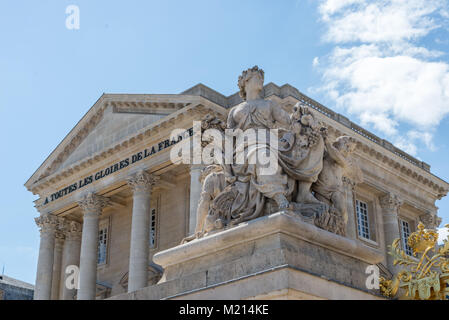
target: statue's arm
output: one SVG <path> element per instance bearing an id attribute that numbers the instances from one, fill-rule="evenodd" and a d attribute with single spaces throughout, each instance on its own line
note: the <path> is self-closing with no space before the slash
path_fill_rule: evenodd
<path id="1" fill-rule="evenodd" d="M 289 115 L 280 105 L 276 104 L 273 102 L 271 102 L 271 111 L 273 119 L 278 122 L 289 127 L 291 124 L 291 120 Z"/>
<path id="2" fill-rule="evenodd" d="M 339 165 L 344 168 L 345 168 L 348 166 L 348 162 L 336 148 L 330 143 L 328 138 L 326 137 L 324 140 L 327 152 L 331 159 L 332 159 Z"/>
<path id="3" fill-rule="evenodd" d="M 227 121 L 227 128 L 231 128 L 229 129 L 235 128 L 236 124 L 234 120 L 234 107 L 233 110 L 232 108 L 228 114 Z"/>

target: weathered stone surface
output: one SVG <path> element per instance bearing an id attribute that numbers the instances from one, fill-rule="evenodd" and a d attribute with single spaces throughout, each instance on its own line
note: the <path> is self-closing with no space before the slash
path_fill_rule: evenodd
<path id="1" fill-rule="evenodd" d="M 352 298 L 357 298 L 367 292 L 365 285 L 366 276 L 365 269 L 367 265 L 379 262 L 383 258 L 379 252 L 356 242 L 320 229 L 284 212 L 281 212 L 245 223 L 202 239 L 196 240 L 159 253 L 153 257 L 154 261 L 164 267 L 164 275 L 157 285 L 142 289 L 128 297 L 134 299 L 160 299 L 186 295 L 193 290 L 209 290 L 209 299 L 222 299 L 227 297 L 226 290 L 218 295 L 214 295 L 216 285 L 220 287 L 228 283 L 254 278 L 261 274 L 284 269 L 294 273 L 299 272 L 306 277 L 320 277 L 336 286 L 346 286 L 354 289 Z M 252 296 L 267 294 L 273 290 L 272 284 L 268 283 L 258 283 L 259 292 L 252 292 Z M 275 290 L 299 289 L 295 283 L 287 281 L 286 287 L 278 286 Z M 115 298 L 120 299 L 127 298 L 122 295 Z M 237 298 L 250 298 L 240 295 Z"/>

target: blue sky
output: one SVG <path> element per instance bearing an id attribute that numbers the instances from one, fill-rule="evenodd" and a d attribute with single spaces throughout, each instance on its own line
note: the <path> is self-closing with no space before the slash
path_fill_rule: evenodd
<path id="1" fill-rule="evenodd" d="M 36 198 L 22 186 L 56 146 L 103 93 L 178 93 L 200 82 L 226 95 L 237 92 L 237 77 L 243 69 L 257 64 L 265 70 L 266 82 L 289 83 L 308 95 L 432 165 L 432 173 L 449 181 L 449 128 L 449 67 L 448 0 L 373 0 L 367 4 L 360 0 L 234 1 L 116 1 L 10 0 L 0 2 L 0 132 L 3 155 L 0 159 L 1 174 L 0 193 L 0 269 L 5 263 L 5 274 L 34 283 L 40 234 L 32 218 L 38 215 L 31 202 Z M 80 30 L 66 29 L 66 6 L 74 4 L 80 8 Z M 444 223 L 449 223 L 449 198 L 437 202 Z"/>

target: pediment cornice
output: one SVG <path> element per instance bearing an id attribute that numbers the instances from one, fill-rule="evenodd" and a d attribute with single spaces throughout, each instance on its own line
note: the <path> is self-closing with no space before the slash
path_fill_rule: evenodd
<path id="1" fill-rule="evenodd" d="M 220 106 L 212 105 L 204 99 L 199 103 L 190 103 L 187 107 L 180 109 L 132 135 L 126 137 L 109 148 L 100 151 L 88 157 L 74 163 L 68 167 L 42 178 L 38 182 L 34 184 L 31 190 L 34 194 L 38 194 L 43 190 L 54 184 L 66 179 L 69 179 L 82 170 L 88 167 L 94 166 L 98 163 L 102 162 L 115 153 L 132 147 L 146 138 L 157 134 L 166 131 L 170 133 L 173 128 L 183 120 L 187 118 L 196 119 L 200 119 L 207 114 L 214 114 L 220 117 L 225 117 L 228 111 Z"/>
<path id="2" fill-rule="evenodd" d="M 175 95 L 115 94 L 103 94 L 85 115 L 47 158 L 25 184 L 28 190 L 34 189 L 34 185 L 39 184 L 45 179 L 57 172 L 62 164 L 82 142 L 87 136 L 98 124 L 103 117 L 104 112 L 107 107 L 111 106 L 116 113 L 162 114 L 167 115 L 192 104 L 198 104 L 202 102 L 207 105 L 211 103 L 202 97 L 187 95 Z"/>

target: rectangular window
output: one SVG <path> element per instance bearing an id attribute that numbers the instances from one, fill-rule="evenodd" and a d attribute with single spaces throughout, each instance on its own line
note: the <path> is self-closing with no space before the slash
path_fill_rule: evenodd
<path id="1" fill-rule="evenodd" d="M 368 205 L 364 202 L 357 200 L 356 201 L 357 226 L 358 234 L 361 238 L 367 239 L 371 239 L 370 236 L 369 216 L 368 215 Z"/>
<path id="2" fill-rule="evenodd" d="M 97 260 L 98 265 L 105 264 L 107 259 L 108 241 L 109 234 L 108 230 L 108 226 L 103 226 L 99 228 L 98 243 L 98 262 Z"/>
<path id="3" fill-rule="evenodd" d="M 402 241 L 402 245 L 403 249 L 406 254 L 411 256 L 412 254 L 412 249 L 408 246 L 407 242 L 411 232 L 410 226 L 409 222 L 408 222 L 404 220 L 400 220 L 401 237 Z"/>
<path id="4" fill-rule="evenodd" d="M 151 208 L 150 227 L 150 237 L 149 242 L 150 248 L 155 248 L 156 246 L 156 238 L 157 234 L 156 221 L 157 217 L 156 216 L 156 210 L 154 207 L 152 210 Z"/>

